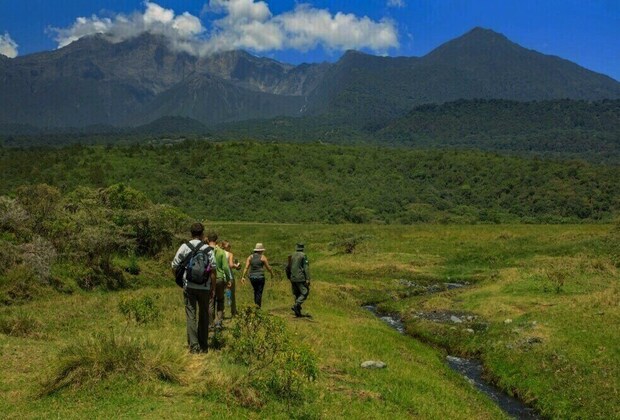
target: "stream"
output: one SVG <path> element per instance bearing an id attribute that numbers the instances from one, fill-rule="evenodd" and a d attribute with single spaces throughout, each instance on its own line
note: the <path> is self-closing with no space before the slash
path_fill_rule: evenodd
<path id="1" fill-rule="evenodd" d="M 483 367 L 481 361 L 474 359 L 463 358 L 447 355 L 446 360 L 449 367 L 463 376 L 474 386 L 480 391 L 487 396 L 501 409 L 509 416 L 516 419 L 541 419 L 533 409 L 527 406 L 521 401 L 509 395 L 494 385 L 483 378 Z M 405 327 L 402 321 L 396 317 L 379 313 L 375 305 L 367 305 L 363 308 L 370 311 L 388 325 L 402 334 L 405 334 Z"/>

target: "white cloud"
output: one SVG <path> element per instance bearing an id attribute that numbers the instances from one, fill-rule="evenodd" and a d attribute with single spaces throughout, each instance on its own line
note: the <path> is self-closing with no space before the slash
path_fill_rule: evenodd
<path id="1" fill-rule="evenodd" d="M 143 13 L 135 12 L 130 15 L 119 14 L 111 18 L 102 18 L 96 15 L 89 17 L 78 17 L 72 25 L 66 28 L 51 28 L 60 49 L 61 48 L 85 36 L 97 34 L 106 34 L 113 42 L 119 42 L 136 36 L 145 32 L 162 35 L 169 39 L 173 46 L 180 46 L 192 41 L 204 31 L 200 19 L 186 12 L 176 17 L 174 11 L 170 9 L 165 9 L 155 3 L 147 1 L 143 4 L 147 7 Z"/>
<path id="2" fill-rule="evenodd" d="M 405 1 L 403 0 L 388 0 L 387 2 L 387 6 L 389 7 L 402 8 L 406 6 Z"/>
<path id="3" fill-rule="evenodd" d="M 0 54 L 10 58 L 15 58 L 18 54 L 18 45 L 11 37 L 9 33 L 5 33 L 4 35 L 0 35 Z"/>
<path id="4" fill-rule="evenodd" d="M 211 28 L 208 32 L 199 18 L 187 12 L 177 15 L 170 9 L 166 9 L 151 1 L 145 1 L 145 10 L 128 15 L 119 14 L 111 18 L 102 18 L 94 15 L 89 18 L 80 17 L 68 28 L 52 28 L 59 48 L 87 35 L 105 34 L 113 41 L 121 41 L 146 32 L 163 35 L 170 41 L 172 46 L 192 54 L 203 55 L 226 50 L 247 49 L 258 52 L 292 49 L 304 51 L 320 46 L 328 50 L 367 49 L 384 54 L 388 49 L 398 47 L 398 35 L 395 23 L 387 19 L 374 21 L 368 17 L 338 12 L 332 15 L 327 9 L 318 9 L 306 4 L 299 4 L 293 10 L 277 15 L 273 15 L 266 1 L 246 0 L 210 0 L 200 15 L 212 17 Z"/>

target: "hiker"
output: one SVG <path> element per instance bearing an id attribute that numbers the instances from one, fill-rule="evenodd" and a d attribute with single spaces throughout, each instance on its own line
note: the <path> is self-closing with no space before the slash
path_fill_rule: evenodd
<path id="1" fill-rule="evenodd" d="M 183 292 L 186 318 L 187 337 L 190 353 L 208 352 L 208 328 L 209 324 L 208 309 L 211 292 L 215 287 L 215 270 L 208 271 L 211 267 L 215 267 L 216 262 L 212 248 L 204 242 L 204 226 L 200 223 L 193 223 L 190 229 L 192 239 L 179 247 L 172 262 L 172 267 L 177 277 L 177 283 L 183 287 Z"/>
<path id="2" fill-rule="evenodd" d="M 211 295 L 212 299 L 209 306 L 209 326 L 215 328 L 221 328 L 222 324 L 224 309 L 224 298 L 225 290 L 232 276 L 227 257 L 224 249 L 217 245 L 218 234 L 214 232 L 209 232 L 207 238 L 209 246 L 213 247 L 215 259 L 216 275 L 216 283 Z"/>
<path id="3" fill-rule="evenodd" d="M 231 269 L 240 270 L 241 265 L 238 261 L 234 259 L 234 255 L 231 250 L 231 245 L 229 241 L 224 241 L 220 243 L 221 248 L 225 250 L 228 261 L 229 267 L 231 270 L 231 279 L 228 284 L 228 288 L 230 297 L 230 303 L 231 317 L 235 317 L 237 313 L 236 302 L 236 288 L 235 279 L 233 273 Z"/>
<path id="4" fill-rule="evenodd" d="M 291 309 L 295 314 L 296 317 L 302 317 L 302 305 L 309 295 L 310 281 L 309 261 L 304 251 L 304 243 L 296 243 L 296 252 L 289 257 L 289 263 L 287 267 L 287 276 L 290 280 L 295 301 Z"/>
<path id="5" fill-rule="evenodd" d="M 267 269 L 273 279 L 273 271 L 268 262 L 267 257 L 263 254 L 265 249 L 262 243 L 257 243 L 253 251 L 253 254 L 247 258 L 242 277 L 242 282 L 244 282 L 249 269 L 249 278 L 254 291 L 254 302 L 260 309 L 262 302 L 262 297 L 265 281 L 264 269 Z"/>

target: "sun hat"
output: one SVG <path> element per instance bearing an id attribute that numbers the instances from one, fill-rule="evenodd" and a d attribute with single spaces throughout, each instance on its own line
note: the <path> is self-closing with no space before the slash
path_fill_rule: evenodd
<path id="1" fill-rule="evenodd" d="M 300 243 L 302 242 L 296 244 L 296 251 L 303 251 L 304 249 L 304 243 Z"/>
<path id="2" fill-rule="evenodd" d="M 265 249 L 262 243 L 256 243 L 254 250 L 255 252 L 258 251 L 265 251 Z"/>

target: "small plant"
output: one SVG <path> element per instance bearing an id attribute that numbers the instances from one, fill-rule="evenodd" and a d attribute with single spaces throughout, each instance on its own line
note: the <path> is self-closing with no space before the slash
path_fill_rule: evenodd
<path id="1" fill-rule="evenodd" d="M 141 271 L 140 266 L 139 268 L 137 257 L 133 254 L 130 258 L 128 263 L 125 269 L 125 271 L 132 275 L 139 275 Z"/>
<path id="2" fill-rule="evenodd" d="M 109 333 L 107 334 L 96 334 L 84 339 L 80 339 L 65 348 L 60 352 L 57 364 L 52 375 L 43 385 L 42 394 L 49 395 L 67 387 L 76 388 L 105 380 L 114 375 L 121 375 L 126 378 L 136 380 L 159 380 L 174 383 L 182 383 L 182 376 L 186 366 L 186 358 L 184 353 L 177 350 L 160 347 L 148 341 L 131 336 Z"/>
<path id="3" fill-rule="evenodd" d="M 338 249 L 342 250 L 346 254 L 350 254 L 354 253 L 357 247 L 363 242 L 373 237 L 370 235 L 362 235 L 350 233 L 345 233 L 337 236 L 337 239 L 329 244 L 330 249 Z"/>
<path id="4" fill-rule="evenodd" d="M 566 281 L 570 273 L 565 269 L 559 268 L 555 269 L 546 271 L 545 275 L 547 280 L 550 287 L 554 292 L 559 294 L 563 291 Z M 545 287 L 545 291 L 548 291 L 547 287 Z"/>
<path id="5" fill-rule="evenodd" d="M 158 295 L 152 296 L 147 295 L 140 297 L 124 299 L 119 302 L 119 309 L 122 314 L 126 316 L 129 320 L 133 320 L 139 324 L 144 324 L 156 321 L 161 318 L 161 309 L 157 306 L 156 301 L 159 297 Z"/>

